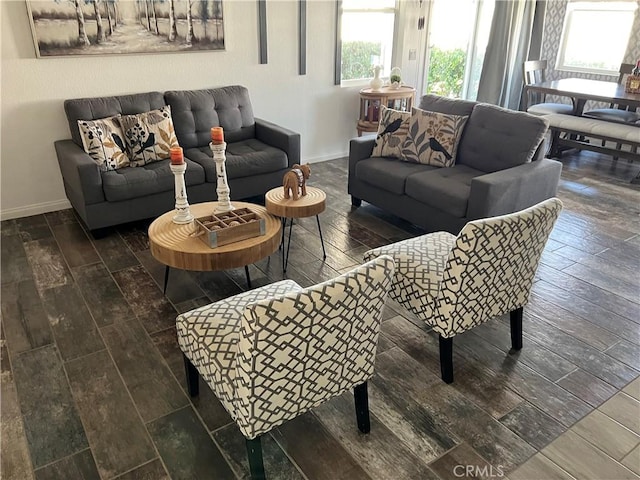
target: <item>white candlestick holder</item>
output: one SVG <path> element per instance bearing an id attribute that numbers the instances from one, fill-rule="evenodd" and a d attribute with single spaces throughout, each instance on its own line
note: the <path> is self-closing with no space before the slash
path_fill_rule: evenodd
<path id="1" fill-rule="evenodd" d="M 170 164 L 171 171 L 174 173 L 175 183 L 175 209 L 177 213 L 172 219 L 173 223 L 180 224 L 187 224 L 193 221 L 194 218 L 190 211 L 189 205 L 187 199 L 186 188 L 184 176 L 186 169 L 186 163 L 181 164 Z"/>
<path id="2" fill-rule="evenodd" d="M 214 210 L 214 213 L 223 213 L 236 209 L 230 202 L 230 191 L 228 183 L 225 164 L 226 160 L 226 142 L 219 144 L 210 143 L 210 146 L 216 166 L 217 186 L 217 204 Z"/>

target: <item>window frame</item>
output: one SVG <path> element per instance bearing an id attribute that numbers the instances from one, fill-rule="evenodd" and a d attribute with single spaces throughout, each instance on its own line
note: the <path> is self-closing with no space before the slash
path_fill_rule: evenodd
<path id="1" fill-rule="evenodd" d="M 334 85 L 344 87 L 366 86 L 369 82 L 371 78 L 359 79 L 342 80 L 342 16 L 345 11 L 342 0 L 336 0 L 336 29 L 335 48 Z M 393 13 L 394 17 L 394 25 L 392 41 L 392 45 L 391 64 L 393 65 L 395 61 L 399 22 L 399 0 L 395 0 L 393 7 L 367 8 L 349 8 L 345 12 L 354 13 L 369 13 L 373 12 L 388 13 Z"/>
<path id="2" fill-rule="evenodd" d="M 590 1 L 581 0 L 567 2 L 567 9 L 563 23 L 562 33 L 557 56 L 555 68 L 560 71 L 592 74 L 601 75 L 612 75 L 617 76 L 619 73 L 619 65 L 612 69 L 604 69 L 580 67 L 565 64 L 565 53 L 569 37 L 573 13 L 577 11 L 587 11 L 592 12 L 605 11 L 609 12 L 614 11 L 626 11 L 633 17 L 638 9 L 638 5 L 636 1 L 631 0 L 627 1 L 623 0 L 612 1 Z M 624 45 L 623 59 L 628 45 Z M 634 20 L 632 19 L 632 30 Z"/>

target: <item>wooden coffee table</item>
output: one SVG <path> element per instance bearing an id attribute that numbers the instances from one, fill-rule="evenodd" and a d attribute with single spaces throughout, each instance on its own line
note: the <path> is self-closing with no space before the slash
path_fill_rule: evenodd
<path id="1" fill-rule="evenodd" d="M 214 248 L 210 248 L 199 238 L 195 234 L 195 223 L 179 225 L 172 222 L 175 211 L 168 212 L 157 218 L 149 227 L 148 234 L 151 253 L 155 258 L 166 266 L 163 290 L 166 294 L 166 289 L 170 267 L 186 270 L 203 271 L 213 271 L 244 267 L 249 287 L 251 287 L 248 265 L 256 262 L 274 253 L 278 248 L 280 242 L 281 224 L 280 220 L 267 212 L 265 207 L 249 203 L 235 201 L 231 203 L 237 208 L 248 208 L 265 218 L 265 235 L 255 237 Z M 196 218 L 208 216 L 214 211 L 217 201 L 190 205 L 191 212 Z"/>
<path id="2" fill-rule="evenodd" d="M 318 229 L 322 247 L 323 255 L 323 259 L 326 259 L 326 253 L 320 224 L 319 215 L 326 209 L 326 193 L 317 188 L 308 186 L 306 188 L 307 194 L 295 200 L 291 198 L 285 200 L 283 187 L 278 187 L 268 191 L 265 195 L 265 203 L 267 211 L 272 214 L 282 218 L 283 225 L 281 242 L 283 249 L 283 272 L 285 272 L 288 264 L 289 250 L 291 242 L 291 235 L 294 218 L 298 218 L 315 216 L 317 221 Z M 286 223 L 289 218 L 289 230 L 288 243 L 285 251 L 285 233 Z"/>

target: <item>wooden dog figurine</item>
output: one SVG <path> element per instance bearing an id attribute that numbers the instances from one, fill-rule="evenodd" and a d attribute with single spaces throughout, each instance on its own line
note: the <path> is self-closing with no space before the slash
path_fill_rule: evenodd
<path id="1" fill-rule="evenodd" d="M 310 168 L 308 164 L 301 165 L 297 164 L 294 164 L 291 170 L 285 174 L 283 178 L 284 198 L 288 199 L 292 196 L 293 200 L 298 200 L 299 196 L 306 196 L 306 182 L 310 176 Z"/>

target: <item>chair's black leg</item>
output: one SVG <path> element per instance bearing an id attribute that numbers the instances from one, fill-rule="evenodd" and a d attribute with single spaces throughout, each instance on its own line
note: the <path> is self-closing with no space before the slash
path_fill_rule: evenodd
<path id="1" fill-rule="evenodd" d="M 247 282 L 248 288 L 250 289 L 252 288 L 250 275 L 248 265 L 245 265 L 244 270 L 245 268 L 245 274 Z"/>
<path id="2" fill-rule="evenodd" d="M 322 247 L 323 255 L 323 259 L 326 259 L 326 254 L 325 247 L 323 239 L 321 227 L 319 217 L 319 215 L 316 215 L 317 224 Z"/>
<path id="3" fill-rule="evenodd" d="M 265 476 L 261 443 L 261 437 L 259 436 L 250 440 L 246 438 L 246 446 L 251 478 L 253 480 L 260 480 L 265 479 Z"/>
<path id="4" fill-rule="evenodd" d="M 362 200 L 358 198 L 357 198 L 352 195 L 351 198 L 351 202 L 352 206 L 356 207 L 360 207 L 362 202 Z"/>
<path id="5" fill-rule="evenodd" d="M 195 367 L 187 357 L 183 353 L 183 358 L 184 362 L 187 381 L 188 392 L 191 397 L 196 397 L 199 393 L 199 373 Z"/>
<path id="6" fill-rule="evenodd" d="M 163 290 L 163 294 L 167 295 L 166 294 L 166 291 L 169 277 L 170 267 L 168 266 L 165 267 L 164 279 Z"/>
<path id="7" fill-rule="evenodd" d="M 510 327 L 512 347 L 509 353 L 512 354 L 522 349 L 523 344 L 522 333 L 523 306 L 517 309 L 510 312 Z"/>
<path id="8" fill-rule="evenodd" d="M 368 396 L 367 381 L 354 387 L 354 393 L 355 405 L 358 429 L 365 434 L 370 432 L 370 420 L 368 402 Z"/>
<path id="9" fill-rule="evenodd" d="M 448 384 L 453 383 L 453 337 L 445 338 L 441 335 L 439 337 L 439 351 L 441 371 L 441 377 L 444 382 Z"/>

